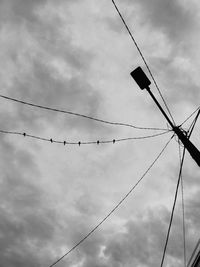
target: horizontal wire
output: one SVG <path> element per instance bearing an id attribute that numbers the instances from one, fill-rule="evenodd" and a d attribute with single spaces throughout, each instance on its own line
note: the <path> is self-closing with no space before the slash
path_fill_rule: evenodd
<path id="1" fill-rule="evenodd" d="M 55 112 L 63 113 L 66 114 L 80 117 L 88 119 L 102 123 L 111 125 L 120 126 L 130 127 L 135 129 L 146 130 L 155 130 L 162 131 L 167 129 L 158 128 L 146 127 L 141 127 L 126 123 L 114 122 L 109 121 L 101 119 L 96 118 L 91 116 L 89 116 L 82 114 L 74 112 L 64 110 L 40 105 L 24 101 L 14 98 L 3 95 L 0 94 L 0 97 L 5 99 L 8 100 L 16 102 L 22 104 L 38 108 Z"/>
<path id="2" fill-rule="evenodd" d="M 54 266 L 67 256 L 73 251 L 80 245 L 92 234 L 110 217 L 129 196 L 143 179 L 161 156 L 174 136 L 175 135 L 172 135 L 168 142 L 165 145 L 154 160 L 150 165 L 148 168 L 137 182 L 129 191 L 107 215 L 107 216 L 102 219 L 92 230 L 75 245 L 67 252 L 57 260 L 55 262 L 48 266 L 48 267 L 52 267 Z"/>
<path id="3" fill-rule="evenodd" d="M 119 142 L 135 140 L 139 140 L 157 137 L 168 133 L 172 131 L 168 131 L 170 130 L 157 134 L 144 136 L 134 137 L 123 138 L 108 140 L 87 141 L 70 142 L 68 141 L 61 141 L 51 138 L 46 138 L 34 135 L 28 134 L 24 132 L 22 133 L 23 132 L 10 131 L 0 130 L 0 133 L 4 134 L 19 135 L 47 142 L 55 143 L 65 145 L 89 145 L 98 144 L 96 145 L 103 144 L 107 144 L 114 143 L 112 144 Z"/>

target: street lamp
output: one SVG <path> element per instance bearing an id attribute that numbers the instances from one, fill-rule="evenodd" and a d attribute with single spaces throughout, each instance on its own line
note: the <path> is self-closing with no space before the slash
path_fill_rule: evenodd
<path id="1" fill-rule="evenodd" d="M 162 114 L 163 114 L 167 121 L 170 125 L 172 129 L 181 141 L 192 157 L 198 165 L 200 168 L 200 152 L 189 139 L 185 134 L 178 126 L 174 125 L 161 106 L 151 91 L 149 85 L 150 87 L 151 82 L 143 71 L 141 67 L 137 67 L 136 69 L 131 72 L 131 76 L 142 90 L 146 89 L 160 110 Z"/>

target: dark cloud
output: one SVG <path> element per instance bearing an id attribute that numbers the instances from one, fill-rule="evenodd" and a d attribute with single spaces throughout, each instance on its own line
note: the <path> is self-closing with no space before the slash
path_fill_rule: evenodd
<path id="1" fill-rule="evenodd" d="M 190 69 L 185 65 L 184 64 L 187 64 L 188 57 L 187 52 L 183 59 L 182 65 L 177 65 L 176 60 L 180 59 L 176 56 L 176 48 L 175 51 L 165 59 L 159 57 L 157 58 L 150 58 L 149 63 L 156 79 L 159 86 L 173 114 L 175 109 L 176 105 L 182 103 L 182 102 L 186 103 L 187 102 L 197 106 L 200 104 L 198 100 L 200 95 L 199 89 L 196 83 L 193 79 L 194 77 L 193 72 L 195 68 L 195 64 L 192 64 Z M 182 121 L 184 121 L 186 115 L 183 110 L 183 116 Z M 184 50 L 182 48 L 180 53 L 184 55 Z M 152 87 L 153 89 L 153 84 Z M 185 63 L 184 62 L 185 59 Z"/>
<path id="2" fill-rule="evenodd" d="M 143 13 L 143 17 L 156 28 L 161 29 L 165 33 L 173 40 L 182 37 L 187 34 L 194 24 L 194 20 L 195 16 L 194 11 L 191 7 L 187 5 L 187 8 L 181 4 L 181 1 L 175 0 L 149 0 L 151 1 L 145 0 L 137 1 L 138 4 L 141 5 L 141 13 Z"/>
<path id="3" fill-rule="evenodd" d="M 55 213 L 46 203 L 43 190 L 41 190 L 39 179 L 39 172 L 36 166 L 32 155 L 27 151 L 15 148 L 11 145 L 2 139 L 1 142 L 1 149 L 2 153 L 1 160 L 1 166 L 4 170 L 2 173 L 0 181 L 1 185 L 0 193 L 0 212 L 1 216 L 0 229 L 1 264 L 2 267 L 6 266 L 10 267 L 15 266 L 41 266 L 40 262 L 42 259 L 41 250 L 45 250 L 47 243 L 53 239 L 54 235 Z M 7 166 L 6 168 L 2 166 Z"/>
<path id="4" fill-rule="evenodd" d="M 151 210 L 138 217 L 136 220 L 129 221 L 126 225 L 124 232 L 116 234 L 108 241 L 105 251 L 104 249 L 105 256 L 109 258 L 109 266 L 120 266 L 118 267 L 127 266 L 155 266 L 159 265 L 161 260 L 170 216 L 170 212 L 163 208 L 157 208 L 153 211 Z M 176 211 L 172 227 L 167 250 L 166 261 L 171 266 L 175 261 L 177 266 L 182 266 L 183 256 L 183 250 L 182 223 L 180 213 Z M 187 250 L 191 255 L 194 244 L 194 237 L 187 235 Z M 189 228 L 187 228 L 187 233 L 189 233 Z"/>
<path id="5" fill-rule="evenodd" d="M 24 20 L 35 20 L 34 9 L 40 5 L 47 3 L 47 0 L 15 0 L 1 0 L 0 3 L 1 8 L 0 15 L 0 20 L 2 23 L 9 22 L 9 23 L 12 22 L 16 23 L 17 22 L 24 22 Z"/>
<path id="6" fill-rule="evenodd" d="M 128 221 L 123 227 L 123 231 L 110 231 L 107 229 L 106 231 L 101 229 L 88 238 L 84 243 L 79 246 L 75 253 L 76 257 L 73 257 L 74 263 L 82 262 L 81 267 L 88 267 L 92 266 L 99 267 L 105 267 L 140 266 L 157 266 L 160 264 L 164 247 L 170 216 L 170 211 L 162 207 L 148 210 L 138 216 L 136 219 Z M 166 255 L 165 262 L 172 266 L 176 263 L 176 266 L 182 266 L 183 262 L 183 247 L 182 224 L 182 216 L 179 205 L 175 213 Z M 92 226 L 90 218 L 86 221 L 79 215 L 68 220 L 68 227 L 73 224 L 75 229 L 72 234 L 68 232 L 68 243 L 70 239 L 72 244 L 74 244 L 80 240 L 85 235 L 82 233 L 88 233 Z M 186 214 L 191 218 L 186 220 L 187 257 L 189 258 L 194 248 L 196 240 L 196 237 L 190 234 L 190 230 L 199 229 L 199 225 L 198 221 L 199 215 L 194 209 L 190 209 L 191 214 Z M 64 261 L 70 266 L 68 257 Z M 197 208 L 198 206 L 196 201 L 194 206 Z M 189 204 L 193 207 L 193 202 Z"/>
<path id="7" fill-rule="evenodd" d="M 182 41 L 182 38 L 185 39 L 187 38 L 195 24 L 198 22 L 197 15 L 194 4 L 188 5 L 187 6 L 182 4 L 181 1 L 175 0 L 148 0 L 134 1 L 126 0 L 126 4 L 133 5 L 134 9 L 131 16 L 137 17 L 136 16 L 140 18 L 140 21 L 146 25 L 150 25 L 155 28 L 161 31 L 168 36 L 171 40 Z M 113 22 L 113 29 L 119 27 L 116 27 L 116 23 Z"/>
<path id="8" fill-rule="evenodd" d="M 160 253 L 160 249 L 163 245 L 163 241 L 166 227 L 163 221 L 163 217 L 162 213 L 159 219 L 159 215 L 160 214 L 156 215 L 152 213 L 146 218 L 139 217 L 141 218 L 137 221 L 129 221 L 126 225 L 125 229 L 125 233 L 117 234 L 109 243 L 105 251 L 105 254 L 110 260 L 113 263 L 112 266 L 132 266 L 130 265 L 139 266 L 141 265 L 146 266 L 154 266 L 159 264 Z"/>
<path id="9" fill-rule="evenodd" d="M 57 14 L 48 20 L 41 19 L 35 15 L 38 18 L 30 23 L 26 23 L 24 29 L 19 23 L 12 26 L 24 36 L 25 42 L 21 44 L 16 41 L 17 45 L 14 50 L 11 43 L 7 44 L 12 48 L 6 51 L 5 60 L 11 61 L 17 72 L 12 81 L 13 84 L 6 93 L 21 99 L 31 102 L 84 114 L 89 116 L 98 117 L 98 112 L 101 101 L 101 94 L 91 86 L 87 79 L 87 72 L 89 71 L 91 62 L 94 56 L 91 52 L 86 51 L 74 46 L 70 37 L 63 38 L 63 33 L 59 30 L 63 27 L 63 23 Z M 60 116 L 55 113 L 44 112 L 14 104 L 15 113 L 7 116 L 10 126 L 13 121 L 13 128 L 18 121 L 18 126 L 25 127 L 31 129 L 35 127 L 40 128 L 43 123 L 55 122 L 60 127 L 67 124 L 69 128 L 80 128 L 98 132 L 102 127 L 91 121 L 67 116 Z M 35 7 L 45 3 L 47 1 L 16 1 L 15 4 L 12 0 L 7 2 L 3 2 L 0 4 L 12 7 L 14 13 L 19 14 L 27 14 L 27 22 L 30 17 L 28 11 L 33 12 Z M 58 66 L 60 60 L 67 66 L 66 77 L 62 77 L 56 68 L 51 63 L 52 60 L 58 60 Z M 27 37 L 34 45 L 26 46 Z M 22 37 L 18 36 L 14 37 L 18 39 Z M 7 78 L 3 76 L 3 81 Z"/>
<path id="10" fill-rule="evenodd" d="M 57 203 L 55 199 L 52 200 L 51 193 L 40 185 L 41 175 L 35 163 L 35 159 L 31 153 L 24 149 L 16 148 L 3 139 L 1 139 L 1 169 L 9 163 L 9 167 L 4 169 L 1 175 L 0 182 L 1 186 L 0 191 L 0 212 L 1 216 L 0 229 L 1 267 L 22 267 L 28 266 L 32 267 L 36 266 L 40 267 L 47 266 L 56 260 L 63 253 L 64 247 L 66 251 L 82 238 L 84 234 L 88 232 L 92 226 L 92 219 L 89 215 L 87 221 L 85 211 L 82 207 L 82 203 L 76 205 L 77 211 L 77 215 L 71 215 L 70 211 L 58 214 L 57 209 Z M 78 251 L 78 256 L 69 255 L 71 256 L 58 265 L 65 267 L 66 262 L 70 266 L 81 259 L 94 254 L 94 258 L 98 254 L 101 235 L 97 236 L 90 240 Z"/>
<path id="11" fill-rule="evenodd" d="M 192 195 L 190 199 L 186 203 L 186 215 L 190 224 L 191 224 L 192 228 L 193 229 L 197 229 L 197 231 L 200 227 L 200 212 L 199 207 L 200 203 L 199 199 L 200 189 L 197 189 L 196 193 Z"/>
<path id="12" fill-rule="evenodd" d="M 146 55 L 146 59 L 156 80 L 160 87 L 168 103 L 171 103 L 172 109 L 174 104 L 187 99 L 188 102 L 198 103 L 197 102 L 199 98 L 199 91 L 198 87 L 193 80 L 192 70 L 187 68 L 187 65 L 184 69 L 184 64 L 187 64 L 188 60 L 191 56 L 191 44 L 193 41 L 193 36 L 192 36 L 199 26 L 197 9 L 194 2 L 186 5 L 182 1 L 176 0 L 145 0 L 133 1 L 127 0 L 125 5 L 129 5 L 126 13 L 127 7 L 123 9 L 123 4 L 119 7 L 123 14 L 128 24 L 134 31 L 134 22 L 141 31 L 143 26 L 144 29 L 148 29 L 148 36 L 144 36 L 145 31 L 142 36 L 144 40 L 140 40 L 140 44 L 144 43 L 146 40 L 151 39 L 151 32 L 155 33 L 159 32 L 163 34 L 167 37 L 166 41 L 167 57 L 166 55 L 166 51 L 163 50 L 163 54 L 156 56 Z M 115 19 L 108 19 L 108 24 L 114 31 L 125 30 L 119 18 L 115 16 Z M 191 67 L 195 69 L 195 62 L 191 63 Z M 176 59 L 182 59 L 182 62 L 176 63 Z M 131 26 L 131 21 L 133 25 Z"/>
<path id="13" fill-rule="evenodd" d="M 0 229 L 1 267 L 11 267 L 22 266 L 39 267 L 48 266 L 60 256 L 83 238 L 98 222 L 103 209 L 103 201 L 97 201 L 98 197 L 91 192 L 86 190 L 87 180 L 78 185 L 81 189 L 73 199 L 73 205 L 65 202 L 59 203 L 42 184 L 42 176 L 38 168 L 39 161 L 28 149 L 8 142 L 6 137 L 2 137 L 0 146 L 1 150 L 0 163 L 2 171 L 0 179 L 0 212 L 1 216 Z M 98 117 L 101 104 L 101 94 L 90 85 L 88 76 L 94 56 L 90 51 L 86 51 L 74 45 L 72 40 L 69 36 L 65 38 L 62 33 L 63 21 L 57 15 L 49 20 L 39 18 L 34 11 L 44 5 L 47 1 L 4 0 L 0 2 L 0 13 L 1 29 L 9 24 L 10 34 L 14 32 L 20 32 L 18 39 L 24 36 L 23 42 L 13 44 L 5 55 L 6 59 L 11 61 L 18 71 L 11 82 L 12 86 L 5 90 L 10 96 L 47 106 L 64 109 Z M 159 266 L 170 216 L 170 212 L 164 208 L 156 208 L 145 212 L 133 220 L 128 221 L 123 227 L 123 232 L 103 227 L 97 231 L 68 257 L 57 266 L 74 266 L 79 262 L 81 267 L 102 267 Z M 29 108 L 18 104 L 10 103 L 7 107 L 3 106 L 1 112 L 1 126 L 10 128 L 7 130 L 27 128 L 38 132 L 47 126 L 53 125 L 59 131 L 70 131 L 75 129 L 99 131 L 98 125 L 89 121 L 77 119 L 44 111 Z M 177 32 L 181 37 L 183 33 L 178 22 L 172 30 L 172 25 L 167 16 L 154 18 L 155 12 L 160 12 L 165 9 L 167 14 L 172 16 L 171 21 L 175 16 L 179 17 L 187 31 L 191 21 L 182 21 L 185 15 L 183 6 L 178 12 L 178 3 L 150 1 L 141 1 L 138 5 L 145 7 L 146 17 L 152 25 L 163 31 L 171 38 L 176 38 Z M 180 216 L 175 219 L 170 240 L 167 260 L 177 262 L 177 267 L 182 258 L 181 220 Z M 187 214 L 189 225 L 189 231 L 199 228 L 198 200 L 190 199 L 187 205 Z M 61 60 L 69 67 L 69 77 L 63 77 L 51 63 L 52 59 Z M 69 178 L 68 188 L 63 188 L 63 195 L 70 191 L 75 190 L 70 188 L 70 167 L 67 173 L 63 173 L 62 179 Z M 189 237 L 190 252 L 194 244 L 193 237 Z M 91 179 L 96 179 L 95 175 L 101 171 L 95 168 Z M 66 158 L 66 164 L 70 165 L 74 158 Z M 80 165 L 75 172 L 80 177 Z M 28 47 L 26 40 L 34 44 Z M 102 164 L 102 172 L 105 177 L 105 171 Z M 155 11 L 149 3 L 154 4 Z M 59 160 L 56 155 L 55 161 Z M 25 65 L 31 67 L 26 69 Z M 86 184 L 84 190 L 82 185 Z M 63 172 L 64 168 L 58 172 Z"/>
<path id="14" fill-rule="evenodd" d="M 55 2 L 51 0 L 0 0 L 0 7 L 1 5 L 0 14 L 0 19 L 1 23 L 25 23 L 29 22 L 34 24 L 37 20 L 36 10 L 39 9 L 43 8 L 46 4 Z M 71 0 L 64 1 L 62 0 L 58 0 L 56 1 L 57 5 L 65 3 L 66 4 L 71 2 L 73 1 Z M 74 0 L 73 0 L 74 3 L 76 1 Z M 75 0 L 77 1 L 79 1 L 80 0 Z"/>
<path id="15" fill-rule="evenodd" d="M 96 223 L 96 214 L 99 218 L 99 209 L 91 198 L 87 195 L 82 195 L 77 201 L 74 206 L 76 211 L 72 216 L 68 213 L 61 219 L 62 216 L 56 217 L 53 209 L 49 207 L 43 196 L 42 190 L 31 181 L 35 179 L 31 176 L 26 178 L 30 170 L 34 165 L 33 160 L 28 159 L 26 165 L 23 159 L 24 155 L 29 158 L 28 153 L 21 151 L 17 151 L 13 154 L 13 149 L 9 145 L 5 145 L 6 150 L 10 149 L 11 154 L 15 156 L 18 152 L 18 159 L 12 167 L 8 171 L 1 187 L 1 203 L 0 210 L 2 219 L 0 223 L 1 235 L 0 242 L 3 267 L 4 265 L 9 267 L 16 266 L 41 266 L 50 264 L 63 254 L 63 250 L 58 248 L 65 247 L 65 252 L 82 238 L 93 228 Z M 153 210 L 148 210 L 138 216 L 133 220 L 128 221 L 123 227 L 123 232 L 109 231 L 109 229 L 99 229 L 82 244 L 77 249 L 74 253 L 62 261 L 58 266 L 71 266 L 74 264 L 82 262 L 81 267 L 97 267 L 148 266 L 154 266 L 159 265 L 162 254 L 171 212 L 162 207 L 157 207 Z M 168 247 L 166 261 L 170 264 L 175 261 L 177 266 L 182 266 L 183 252 L 182 226 L 181 215 L 178 208 L 175 214 Z M 190 255 L 195 244 L 194 236 L 189 235 L 190 230 L 199 230 L 198 193 L 189 200 L 186 207 L 187 245 L 187 250 Z M 46 248 L 54 246 L 54 251 L 59 256 L 55 257 Z M 19 168 L 25 171 L 23 175 L 16 170 Z M 10 160 L 8 152 L 6 160 Z"/>
<path id="16" fill-rule="evenodd" d="M 93 90 L 89 83 L 81 76 L 73 77 L 66 81 L 64 80 L 53 77 L 51 70 L 45 65 L 40 62 L 33 62 L 33 72 L 25 76 L 23 80 L 15 80 L 14 87 L 9 90 L 9 95 L 16 97 L 16 98 L 46 106 L 68 110 L 88 115 L 95 116 L 98 109 L 100 98 L 99 94 Z M 18 123 L 23 120 L 23 124 L 30 126 L 39 123 L 40 125 L 42 119 L 49 122 L 60 123 L 67 124 L 78 128 L 80 127 L 89 128 L 95 127 L 94 123 L 86 121 L 75 120 L 66 115 L 64 120 L 62 115 L 52 112 L 47 112 L 40 110 L 32 109 L 14 103 L 16 110 L 15 116 L 18 116 Z"/>

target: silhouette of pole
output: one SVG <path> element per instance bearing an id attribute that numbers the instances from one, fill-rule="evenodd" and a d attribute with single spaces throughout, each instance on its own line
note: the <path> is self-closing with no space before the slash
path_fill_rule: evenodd
<path id="1" fill-rule="evenodd" d="M 137 67 L 133 72 L 132 70 L 131 75 L 136 82 L 142 90 L 146 89 L 158 107 L 161 112 L 164 116 L 171 127 L 172 129 L 181 141 L 185 147 L 197 164 L 200 168 L 200 152 L 188 138 L 185 134 L 179 127 L 174 125 L 161 106 L 151 91 L 149 85 L 150 87 L 151 82 L 150 81 L 143 71 L 141 67 Z"/>

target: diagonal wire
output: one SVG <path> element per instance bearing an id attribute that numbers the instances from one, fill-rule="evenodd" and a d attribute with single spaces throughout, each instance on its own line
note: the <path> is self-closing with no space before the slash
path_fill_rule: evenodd
<path id="1" fill-rule="evenodd" d="M 118 8 L 114 0 L 112 0 L 112 2 L 121 19 L 129 34 L 139 53 L 149 73 L 153 81 L 155 86 L 159 93 L 160 97 L 161 97 L 166 108 L 174 124 L 175 124 L 175 122 L 168 106 L 163 96 L 155 79 L 149 66 L 148 65 L 146 60 L 138 44 L 133 36 L 133 35 L 130 30 L 126 22 Z"/>
<path id="2" fill-rule="evenodd" d="M 25 132 L 7 131 L 0 129 L 0 133 L 4 134 L 17 135 L 18 135 L 35 139 L 47 142 L 55 143 L 59 144 L 70 145 L 89 145 L 98 144 L 96 145 L 103 144 L 108 144 L 112 143 L 114 144 L 118 142 L 121 142 L 135 140 L 140 140 L 152 138 L 160 136 L 168 133 L 172 131 L 167 131 L 157 134 L 144 136 L 134 137 L 123 138 L 108 140 L 87 141 L 80 141 L 76 142 L 62 141 L 51 138 L 46 138 L 38 136 L 25 133 Z"/>
<path id="3" fill-rule="evenodd" d="M 182 171 L 184 159 L 185 157 L 185 151 L 186 151 L 185 147 L 184 147 L 182 156 L 181 161 L 179 173 L 176 189 L 175 194 L 172 210 L 170 220 L 166 239 L 163 253 L 160 267 L 163 267 L 163 265 L 165 257 L 167 247 L 170 233 L 171 228 L 173 219 L 174 213 L 175 208 L 177 199 L 178 191 L 181 178 Z"/>
<path id="4" fill-rule="evenodd" d="M 135 189 L 138 185 L 144 178 L 157 161 L 161 156 L 174 136 L 173 134 L 171 137 L 164 147 L 148 168 L 137 182 L 129 191 L 121 200 L 107 215 L 107 216 L 102 219 L 91 231 L 76 244 L 68 251 L 62 256 L 53 263 L 47 267 L 52 267 L 54 266 L 67 256 L 73 251 L 80 245 L 91 235 L 110 217 L 119 207 L 129 196 Z"/>
<path id="5" fill-rule="evenodd" d="M 200 107 L 199 107 L 193 111 L 181 124 L 180 126 L 181 126 L 187 122 L 196 112 L 200 110 Z"/>
<path id="6" fill-rule="evenodd" d="M 24 101 L 14 98 L 10 97 L 0 94 L 0 97 L 5 99 L 8 100 L 16 102 L 22 104 L 38 108 L 55 112 L 63 113 L 66 114 L 80 117 L 88 119 L 102 123 L 112 125 L 118 126 L 122 126 L 129 127 L 142 130 L 167 130 L 165 129 L 158 128 L 144 127 L 140 127 L 130 124 L 127 123 L 113 122 L 101 119 L 100 119 L 90 116 L 74 112 L 64 110 L 45 106 L 32 103 Z"/>
<path id="7" fill-rule="evenodd" d="M 174 202 L 171 215 L 168 231 L 165 244 L 164 250 L 161 263 L 161 267 L 163 266 L 163 264 L 166 252 L 169 236 L 172 223 L 174 212 L 175 207 L 176 203 L 178 190 L 182 174 L 183 163 L 184 161 L 186 148 L 184 147 L 181 161 L 180 166 L 179 176 L 176 189 L 175 195 Z M 191 136 L 193 131 L 198 118 L 200 114 L 200 109 L 199 111 L 195 118 L 190 127 L 190 129 L 188 133 L 188 140 Z M 184 254 L 184 261 L 186 256 Z"/>
<path id="8" fill-rule="evenodd" d="M 184 246 L 184 266 L 186 267 L 186 241 L 185 236 L 186 238 L 185 223 L 185 214 L 184 199 L 184 195 L 183 178 L 181 173 L 181 186 L 182 200 L 182 204 L 183 226 L 183 230 Z M 185 122 L 198 111 L 198 112 L 195 118 L 191 124 L 188 131 L 188 138 L 190 138 L 194 129 L 195 126 L 198 118 L 200 114 L 200 112 L 199 108 L 195 110 L 183 123 Z M 180 139 L 179 141 L 179 151 L 180 163 L 181 161 L 181 152 Z"/>
<path id="9" fill-rule="evenodd" d="M 182 218 L 183 226 L 182 224 L 183 228 L 183 244 L 184 260 L 184 267 L 186 267 L 186 232 L 185 227 L 186 229 L 185 224 L 185 213 L 184 196 L 184 190 L 183 177 L 181 172 L 181 193 L 182 209 Z M 180 165 L 181 163 L 181 150 L 180 139 L 179 141 L 179 153 Z"/>
<path id="10" fill-rule="evenodd" d="M 198 118 L 200 114 L 200 110 L 199 110 L 193 122 L 192 123 L 190 128 L 189 129 L 190 132 L 189 133 L 188 138 L 190 138 L 196 124 Z"/>

